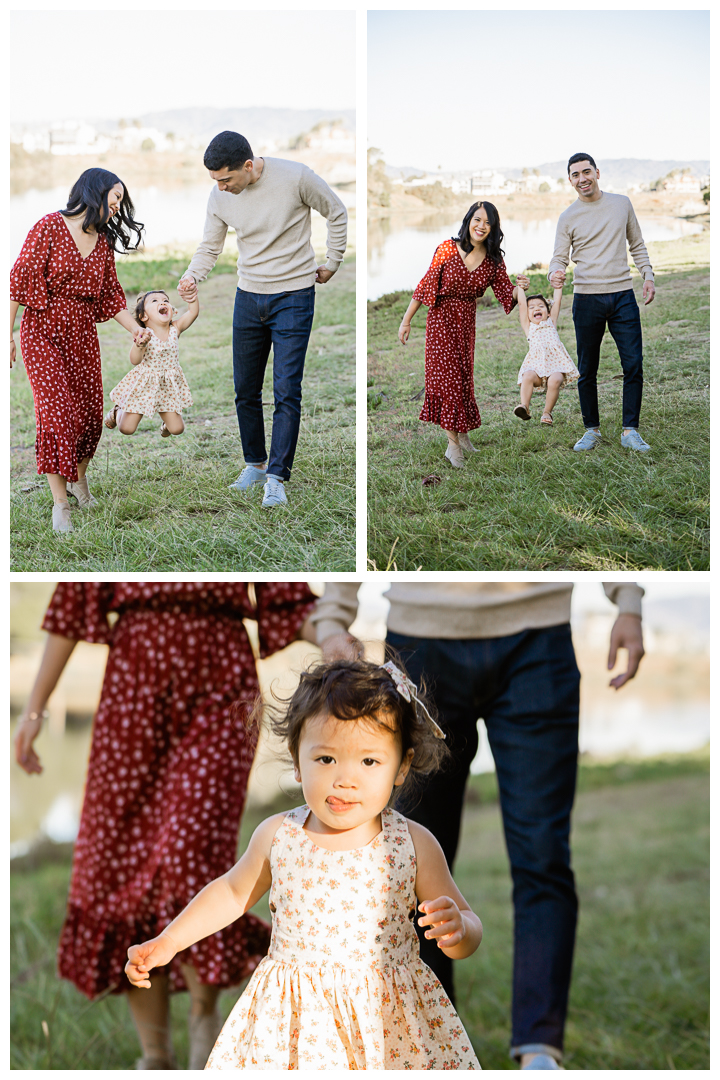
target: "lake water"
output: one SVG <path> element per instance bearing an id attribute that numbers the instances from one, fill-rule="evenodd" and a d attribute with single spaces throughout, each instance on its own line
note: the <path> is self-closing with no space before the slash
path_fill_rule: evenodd
<path id="1" fill-rule="evenodd" d="M 425 215 L 419 223 L 401 215 L 370 222 L 368 241 L 368 299 L 374 300 L 387 293 L 415 288 L 428 268 L 434 251 L 438 244 L 452 235 L 457 235 L 463 214 L 442 213 Z M 501 221 L 504 237 L 505 262 L 509 273 L 515 274 L 535 262 L 548 263 L 553 252 L 557 215 L 515 218 L 503 213 Z M 645 242 L 670 240 L 702 232 L 704 226 L 677 218 L 652 215 L 638 218 Z"/>
<path id="2" fill-rule="evenodd" d="M 202 237 L 207 201 L 212 185 L 206 183 L 163 187 L 153 186 L 133 189 L 131 193 L 138 219 L 145 224 L 145 244 L 148 249 L 168 245 L 186 246 L 196 244 Z M 31 189 L 11 197 L 10 236 L 10 261 L 14 261 L 30 228 L 43 216 L 65 206 L 67 202 L 68 189 L 66 185 L 44 190 Z M 355 191 L 344 188 L 336 192 L 347 207 L 355 206 Z M 313 244 L 317 227 L 321 227 L 320 248 L 324 239 L 324 222 L 313 210 Z"/>

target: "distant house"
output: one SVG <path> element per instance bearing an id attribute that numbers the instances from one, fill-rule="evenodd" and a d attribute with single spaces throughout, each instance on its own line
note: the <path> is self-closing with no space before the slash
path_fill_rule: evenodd
<path id="1" fill-rule="evenodd" d="M 105 136 L 100 135 L 92 125 L 82 122 L 70 120 L 53 123 L 48 132 L 48 148 L 53 155 L 77 155 L 100 154 L 104 153 L 111 147 L 111 140 Z"/>
<path id="2" fill-rule="evenodd" d="M 470 193 L 481 198 L 488 195 L 505 193 L 514 190 L 514 186 L 508 187 L 508 182 L 505 176 L 490 169 L 485 169 L 473 174 L 470 181 Z"/>
<path id="3" fill-rule="evenodd" d="M 355 154 L 355 135 L 347 129 L 341 119 L 321 120 L 309 130 L 298 136 L 289 143 L 289 149 L 307 149 L 318 150 L 333 153 L 340 153 Z"/>
<path id="4" fill-rule="evenodd" d="M 688 173 L 683 173 L 674 175 L 670 174 L 664 179 L 664 190 L 668 192 L 687 195 L 699 195 L 701 192 L 701 184 L 698 178 Z"/>

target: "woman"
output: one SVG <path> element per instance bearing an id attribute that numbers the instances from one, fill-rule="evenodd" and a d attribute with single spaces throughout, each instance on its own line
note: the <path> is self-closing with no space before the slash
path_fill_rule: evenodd
<path id="1" fill-rule="evenodd" d="M 124 252 L 139 247 L 143 225 L 134 220 L 134 208 L 126 188 L 114 173 L 98 168 L 86 170 L 72 187 L 66 209 L 46 215 L 31 229 L 11 273 L 11 368 L 15 360 L 14 324 L 19 305 L 25 305 L 21 326 L 21 350 L 35 402 L 37 473 L 47 475 L 53 498 L 53 529 L 62 532 L 72 531 L 67 495 L 72 494 L 83 508 L 96 504 L 89 490 L 85 473 L 102 433 L 103 403 L 100 351 L 95 323 L 114 319 L 135 337 L 139 328 L 126 308 L 126 298 L 117 278 L 114 255 L 118 248 Z"/>
<path id="2" fill-rule="evenodd" d="M 464 463 L 463 450 L 475 451 L 467 432 L 480 426 L 481 421 L 474 395 L 474 357 L 476 300 L 490 286 L 507 314 L 514 307 L 518 295 L 507 275 L 501 245 L 503 238 L 497 209 L 490 202 L 477 202 L 471 206 L 463 220 L 458 237 L 446 241 L 438 247 L 429 270 L 416 289 L 399 329 L 400 343 L 407 344 L 412 318 L 423 303 L 429 307 L 426 328 L 425 399 L 419 419 L 440 425 L 447 433 L 448 445 L 445 455 L 454 467 L 461 468 Z M 517 284 L 529 288 L 529 279 L 519 274 Z"/>
<path id="3" fill-rule="evenodd" d="M 40 729 L 45 705 L 78 639 L 111 645 L 93 734 L 79 834 L 75 846 L 67 913 L 59 944 L 58 971 L 92 999 L 105 991 L 126 992 L 143 1051 L 138 1068 L 173 1068 L 169 1027 L 169 991 L 189 989 L 192 1000 L 190 1019 L 191 1069 L 203 1068 L 222 1024 L 216 1006 L 219 989 L 238 985 L 258 964 L 269 944 L 269 928 L 251 913 L 178 957 L 148 991 L 130 987 L 123 974 L 129 945 L 160 933 L 204 884 L 226 872 L 235 862 L 239 823 L 256 740 L 230 711 L 238 700 L 252 704 L 259 690 L 255 662 L 242 619 L 257 619 L 261 657 L 274 653 L 298 637 L 315 637 L 305 622 L 317 599 L 304 583 L 265 582 L 254 584 L 254 602 L 247 583 L 66 582 L 57 586 L 42 626 L 50 632 L 41 666 L 15 738 L 17 762 L 30 774 L 43 771 L 32 744 Z M 112 630 L 107 619 L 110 611 L 120 615 Z"/>

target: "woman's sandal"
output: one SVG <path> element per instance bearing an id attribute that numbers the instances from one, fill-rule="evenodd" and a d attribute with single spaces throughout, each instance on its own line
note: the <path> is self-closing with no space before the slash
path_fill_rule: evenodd
<path id="1" fill-rule="evenodd" d="M 553 425 L 553 419 L 551 414 L 544 413 L 541 418 L 541 423 L 551 426 Z"/>
<path id="2" fill-rule="evenodd" d="M 116 417 L 117 415 L 118 407 L 119 406 L 115 405 L 106 415 L 104 419 L 104 425 L 110 429 L 114 429 L 117 425 L 117 421 Z"/>
<path id="3" fill-rule="evenodd" d="M 513 409 L 515 415 L 519 418 L 523 420 L 528 420 L 532 417 L 529 411 L 524 405 L 520 404 Z"/>

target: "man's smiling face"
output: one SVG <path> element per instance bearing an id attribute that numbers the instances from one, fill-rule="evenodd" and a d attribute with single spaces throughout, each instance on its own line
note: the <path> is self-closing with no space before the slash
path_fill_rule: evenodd
<path id="1" fill-rule="evenodd" d="M 216 171 L 208 170 L 212 180 L 216 182 L 220 191 L 225 191 L 232 194 L 239 194 L 251 183 L 253 172 L 253 160 L 249 159 L 236 169 L 224 168 Z"/>
<path id="2" fill-rule="evenodd" d="M 599 169 L 594 168 L 588 160 L 583 160 L 571 164 L 569 172 L 569 181 L 576 190 L 580 198 L 586 200 L 592 200 L 598 196 L 600 192 L 598 181 L 600 176 Z"/>

